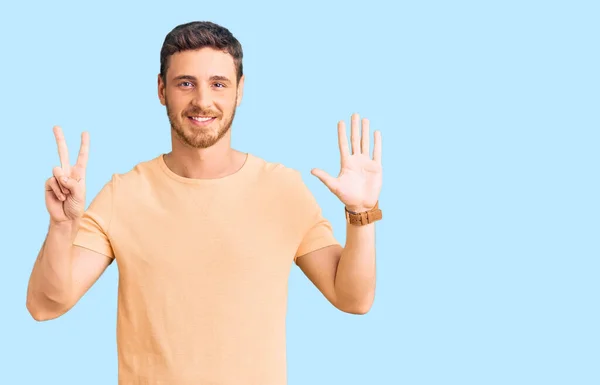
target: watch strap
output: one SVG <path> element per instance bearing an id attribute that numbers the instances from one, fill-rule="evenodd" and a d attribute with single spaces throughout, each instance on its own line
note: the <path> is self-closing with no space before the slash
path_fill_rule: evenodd
<path id="1" fill-rule="evenodd" d="M 345 213 L 347 222 L 351 224 L 360 226 L 369 224 L 382 219 L 382 212 L 377 202 L 373 208 L 367 211 L 361 212 L 353 212 L 345 208 Z"/>

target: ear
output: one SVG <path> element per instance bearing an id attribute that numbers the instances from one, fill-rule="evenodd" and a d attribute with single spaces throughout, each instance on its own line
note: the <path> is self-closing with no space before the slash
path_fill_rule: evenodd
<path id="1" fill-rule="evenodd" d="M 246 75 L 242 75 L 242 76 L 240 79 L 237 89 L 237 103 L 236 107 L 240 105 L 243 96 L 243 92 L 245 76 Z"/>
<path id="2" fill-rule="evenodd" d="M 166 101 L 165 92 L 166 92 L 165 87 L 166 86 L 163 81 L 162 78 L 161 74 L 159 74 L 158 77 L 158 95 L 160 102 L 163 106 L 166 105 Z"/>

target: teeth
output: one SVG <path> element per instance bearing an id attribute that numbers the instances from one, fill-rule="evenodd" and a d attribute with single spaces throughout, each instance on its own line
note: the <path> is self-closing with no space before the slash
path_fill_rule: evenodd
<path id="1" fill-rule="evenodd" d="M 212 117 L 193 117 L 191 118 L 197 121 L 203 122 L 213 119 Z"/>

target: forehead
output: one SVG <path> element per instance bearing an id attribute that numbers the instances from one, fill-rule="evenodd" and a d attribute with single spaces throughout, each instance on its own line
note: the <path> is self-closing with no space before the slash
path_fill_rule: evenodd
<path id="1" fill-rule="evenodd" d="M 184 51 L 173 54 L 170 58 L 168 73 L 170 78 L 182 75 L 191 75 L 200 78 L 207 78 L 216 75 L 228 76 L 230 79 L 234 79 L 236 71 L 234 62 L 232 56 L 225 52 L 206 47 L 201 49 Z"/>

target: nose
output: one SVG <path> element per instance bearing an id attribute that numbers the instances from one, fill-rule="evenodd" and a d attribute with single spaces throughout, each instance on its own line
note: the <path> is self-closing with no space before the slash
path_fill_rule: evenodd
<path id="1" fill-rule="evenodd" d="M 192 104 L 200 108 L 204 109 L 210 107 L 212 102 L 210 95 L 210 89 L 205 86 L 206 85 L 199 84 L 196 89 L 192 100 Z"/>

